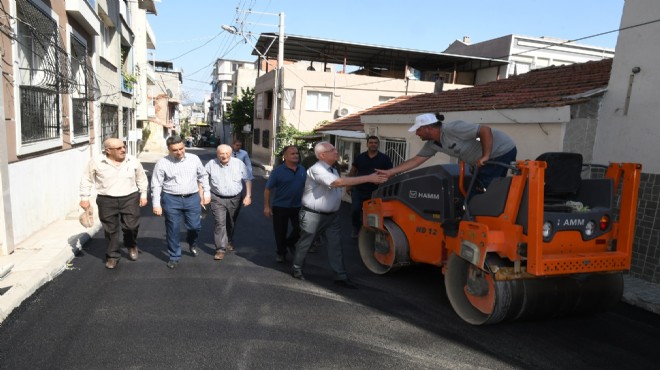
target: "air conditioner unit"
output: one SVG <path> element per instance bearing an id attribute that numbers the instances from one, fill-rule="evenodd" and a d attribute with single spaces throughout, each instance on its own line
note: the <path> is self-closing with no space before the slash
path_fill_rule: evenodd
<path id="1" fill-rule="evenodd" d="M 336 116 L 338 117 L 342 117 L 347 115 L 351 113 L 350 109 L 346 107 L 340 107 L 336 112 Z"/>

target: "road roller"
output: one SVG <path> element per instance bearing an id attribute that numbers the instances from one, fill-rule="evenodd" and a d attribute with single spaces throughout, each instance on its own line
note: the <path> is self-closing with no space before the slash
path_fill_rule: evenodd
<path id="1" fill-rule="evenodd" d="M 621 300 L 623 292 L 623 273 L 630 269 L 641 167 L 638 163 L 612 163 L 603 166 L 583 164 L 582 155 L 575 153 L 546 153 L 533 160 L 520 160 L 510 164 L 488 163 L 510 167 L 509 176 L 495 179 L 485 191 L 476 191 L 474 178 L 462 163 L 430 166 L 394 176 L 374 191 L 372 199 L 363 202 L 363 224 L 359 236 L 359 252 L 364 265 L 374 274 L 387 274 L 414 264 L 427 264 L 438 266 L 444 275 L 445 290 L 452 308 L 461 319 L 473 325 L 483 325 L 523 319 L 555 317 L 563 315 L 606 310 Z"/>

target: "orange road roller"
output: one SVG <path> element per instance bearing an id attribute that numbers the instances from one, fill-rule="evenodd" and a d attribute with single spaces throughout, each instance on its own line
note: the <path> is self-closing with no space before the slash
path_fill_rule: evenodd
<path id="1" fill-rule="evenodd" d="M 412 264 L 429 264 L 441 267 L 447 295 L 454 310 L 462 320 L 474 325 L 494 324 L 504 321 L 600 311 L 605 310 L 620 301 L 623 291 L 623 272 L 630 269 L 641 165 L 634 163 L 612 163 L 607 166 L 584 165 L 580 153 L 547 153 L 534 160 L 525 160 L 503 165 L 510 167 L 510 176 L 495 179 L 485 192 L 470 193 L 474 182 L 462 164 L 436 165 L 407 172 L 391 178 L 374 192 L 372 199 L 363 202 L 363 226 L 359 235 L 359 251 L 364 265 L 374 274 L 385 274 Z M 472 194 L 466 202 L 466 194 Z"/>

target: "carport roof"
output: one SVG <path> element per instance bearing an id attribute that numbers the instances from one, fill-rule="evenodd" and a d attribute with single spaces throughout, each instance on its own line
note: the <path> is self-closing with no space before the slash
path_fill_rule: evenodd
<path id="1" fill-rule="evenodd" d="M 407 66 L 423 71 L 436 70 L 447 70 L 470 71 L 495 66 L 506 65 L 508 61 L 488 58 L 448 54 L 434 52 L 341 41 L 294 35 L 285 35 L 283 60 L 300 60 L 357 66 L 370 69 L 403 70 Z M 255 47 L 260 52 L 253 50 L 252 55 L 264 54 L 268 59 L 277 59 L 278 51 L 278 33 L 261 33 Z"/>

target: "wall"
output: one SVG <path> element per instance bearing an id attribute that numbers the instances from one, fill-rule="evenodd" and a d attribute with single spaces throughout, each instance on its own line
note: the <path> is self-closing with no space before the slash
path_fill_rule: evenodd
<path id="1" fill-rule="evenodd" d="M 654 22 L 638 27 L 632 27 L 619 32 L 608 90 L 604 98 L 595 143 L 594 157 L 597 162 L 622 161 L 642 163 L 643 173 L 641 180 L 631 275 L 656 283 L 660 283 L 660 166 L 658 144 L 660 140 L 660 126 L 657 121 L 660 116 L 660 107 L 658 100 L 660 81 L 660 71 L 655 62 L 660 54 L 660 46 L 656 41 L 655 35 L 660 34 L 660 23 Z M 626 0 L 621 22 L 621 28 L 653 21 L 660 19 L 660 3 L 654 0 Z M 639 67 L 639 73 L 632 72 L 634 67 Z"/>
<path id="2" fill-rule="evenodd" d="M 58 220 L 63 219 L 70 213 L 78 210 L 80 176 L 90 157 L 90 146 L 86 146 L 9 164 L 10 197 L 13 210 L 13 231 L 16 244 L 26 239 L 33 233 Z"/>

